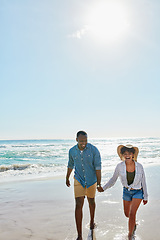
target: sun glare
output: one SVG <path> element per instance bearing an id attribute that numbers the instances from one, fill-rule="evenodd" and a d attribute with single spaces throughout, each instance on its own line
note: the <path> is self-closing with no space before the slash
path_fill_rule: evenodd
<path id="1" fill-rule="evenodd" d="M 111 42 L 115 41 L 120 38 L 126 33 L 129 26 L 129 25 L 127 17 L 127 12 L 125 8 L 121 5 L 116 2 L 117 3 L 103 1 L 99 1 L 92 9 L 88 15 L 87 16 L 87 24 L 90 34 L 96 39 L 102 42 L 102 41 L 107 42 Z"/>

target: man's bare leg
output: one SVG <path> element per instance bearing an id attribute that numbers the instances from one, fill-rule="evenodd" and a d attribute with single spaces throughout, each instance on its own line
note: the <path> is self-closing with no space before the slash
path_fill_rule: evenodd
<path id="1" fill-rule="evenodd" d="M 83 212 L 82 212 L 84 201 L 84 197 L 78 197 L 74 200 L 76 201 L 75 212 L 75 217 L 77 230 L 78 236 L 77 240 L 82 240 L 82 224 Z"/>
<path id="2" fill-rule="evenodd" d="M 95 202 L 95 198 L 87 198 L 88 200 L 90 212 L 90 229 L 94 229 L 95 223 L 94 223 L 95 209 L 96 205 Z"/>

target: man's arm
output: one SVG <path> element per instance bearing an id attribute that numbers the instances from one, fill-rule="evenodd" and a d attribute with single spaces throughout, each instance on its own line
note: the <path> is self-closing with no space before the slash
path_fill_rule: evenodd
<path id="1" fill-rule="evenodd" d="M 73 169 L 69 168 L 67 169 L 66 180 L 66 184 L 69 188 L 70 187 L 70 183 L 69 178 L 71 173 Z"/>
<path id="2" fill-rule="evenodd" d="M 74 161 L 72 157 L 71 150 L 70 148 L 69 153 L 69 158 L 67 171 L 66 178 L 66 184 L 69 188 L 70 187 L 70 183 L 69 178 L 72 171 L 74 167 Z"/>
<path id="3" fill-rule="evenodd" d="M 104 191 L 102 187 L 101 186 L 101 170 L 96 170 L 97 182 L 97 190 L 100 192 Z"/>

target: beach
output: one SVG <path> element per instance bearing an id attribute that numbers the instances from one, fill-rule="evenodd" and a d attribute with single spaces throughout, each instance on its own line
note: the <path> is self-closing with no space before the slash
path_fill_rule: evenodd
<path id="1" fill-rule="evenodd" d="M 2 183 L 0 185 L 0 207 L 1 211 L 0 216 L 0 240 L 25 240 L 29 239 L 34 240 L 72 240 L 76 239 L 76 231 L 74 217 L 74 206 L 73 183 L 73 176 L 72 176 L 70 188 L 66 187 L 65 182 L 65 175 L 57 177 L 32 180 L 28 180 Z M 118 180 L 115 185 L 115 186 L 103 193 L 96 193 L 96 212 L 95 221 L 97 225 L 95 232 L 97 240 L 103 240 L 107 239 L 111 240 L 126 239 L 127 233 L 127 220 L 124 216 L 123 212 L 122 197 L 122 187 L 120 181 Z M 139 240 L 159 240 L 160 211 L 159 209 L 160 201 L 159 180 L 160 166 L 156 165 L 145 168 L 149 196 L 149 200 L 148 204 L 144 206 L 141 203 L 137 216 L 137 224 L 136 239 Z M 83 219 L 83 239 L 86 239 L 89 231 L 89 214 L 87 200 L 85 199 Z M 102 176 L 102 183 L 105 183 L 105 177 Z M 112 175 L 109 173 L 107 177 L 108 178 Z"/>

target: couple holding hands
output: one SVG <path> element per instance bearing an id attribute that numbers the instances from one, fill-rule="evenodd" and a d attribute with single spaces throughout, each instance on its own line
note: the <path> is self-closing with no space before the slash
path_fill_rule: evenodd
<path id="1" fill-rule="evenodd" d="M 78 235 L 77 240 L 82 240 L 82 222 L 83 212 L 82 212 L 84 201 L 85 196 L 87 196 L 89 206 L 90 214 L 90 229 L 94 229 L 95 225 L 94 221 L 95 209 L 95 197 L 96 189 L 100 192 L 102 192 L 114 185 L 119 176 L 123 187 L 123 199 L 124 213 L 128 219 L 128 239 L 131 240 L 134 233 L 136 229 L 136 213 L 143 199 L 144 206 L 148 202 L 148 197 L 145 176 L 143 166 L 137 162 L 138 151 L 139 152 L 138 148 L 131 145 L 119 145 L 117 149 L 117 153 L 122 161 L 116 166 L 114 173 L 110 180 L 102 187 L 101 184 L 101 159 L 100 154 L 97 148 L 91 144 L 87 142 L 87 133 L 83 131 L 78 131 L 76 138 L 77 144 L 69 150 L 69 158 L 67 171 L 66 178 L 66 184 L 69 188 L 70 184 L 69 178 L 72 171 L 74 168 L 74 183 L 75 205 L 75 218 L 77 230 Z"/>

